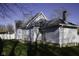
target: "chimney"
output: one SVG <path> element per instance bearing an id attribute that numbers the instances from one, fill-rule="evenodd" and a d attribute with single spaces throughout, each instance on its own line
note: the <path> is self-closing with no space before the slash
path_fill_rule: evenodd
<path id="1" fill-rule="evenodd" d="M 66 21 L 66 15 L 67 11 L 65 11 L 67 10 L 63 11 L 63 20 Z"/>

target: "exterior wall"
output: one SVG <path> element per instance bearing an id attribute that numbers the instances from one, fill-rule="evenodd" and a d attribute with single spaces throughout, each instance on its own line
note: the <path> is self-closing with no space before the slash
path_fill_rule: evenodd
<path id="1" fill-rule="evenodd" d="M 22 29 L 17 29 L 16 34 L 16 39 L 22 39 Z"/>
<path id="2" fill-rule="evenodd" d="M 77 43 L 79 43 L 79 34 L 76 36 L 78 36 L 77 39 Z"/>
<path id="3" fill-rule="evenodd" d="M 53 28 L 49 30 L 46 30 L 50 32 L 45 33 L 46 41 L 48 42 L 57 43 L 58 45 L 59 41 L 59 29 L 60 28 L 57 27 Z"/>
<path id="4" fill-rule="evenodd" d="M 39 27 L 34 27 L 33 30 L 33 41 L 40 40 L 41 40 L 41 36 L 42 37 L 40 32 L 39 31 Z"/>
<path id="5" fill-rule="evenodd" d="M 79 42 L 79 33 L 78 32 L 79 32 L 77 28 L 77 42 L 78 44 Z"/>
<path id="6" fill-rule="evenodd" d="M 16 39 L 20 39 L 25 40 L 30 39 L 28 38 L 29 34 L 29 30 L 25 30 L 19 29 L 16 31 Z"/>
<path id="7" fill-rule="evenodd" d="M 64 34 L 64 28 L 63 27 L 59 27 L 59 44 L 61 48 L 63 42 L 61 41 L 65 38 L 62 36 L 64 36 L 63 32 Z"/>
<path id="8" fill-rule="evenodd" d="M 79 42 L 77 33 L 77 29 L 73 28 L 64 28 L 60 27 L 60 31 L 59 29 L 60 33 L 59 36 L 60 34 L 59 38 L 60 42 L 59 40 L 60 44 L 60 45 L 65 44 L 71 43 L 75 43 Z"/>
<path id="9" fill-rule="evenodd" d="M 27 36 L 28 38 L 25 40 L 31 41 L 29 40 L 33 41 L 34 34 L 33 29 L 28 29 L 30 30 L 26 30 L 28 31 Z"/>
<path id="10" fill-rule="evenodd" d="M 16 39 L 20 39 L 30 41 L 30 40 L 35 41 L 37 37 L 37 40 L 40 40 L 40 34 L 38 28 L 39 27 L 35 27 L 32 29 L 25 30 L 19 29 L 17 30 L 16 35 Z M 37 36 L 38 32 L 39 34 L 38 39 Z"/>

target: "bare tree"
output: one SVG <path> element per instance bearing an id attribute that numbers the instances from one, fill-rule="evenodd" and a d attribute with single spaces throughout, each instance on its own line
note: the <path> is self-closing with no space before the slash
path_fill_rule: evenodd
<path id="1" fill-rule="evenodd" d="M 18 9 L 18 12 L 19 10 L 22 15 L 25 22 L 26 17 L 27 18 L 31 18 L 32 14 L 32 12 L 28 10 L 26 6 L 21 5 L 23 4 L 18 4 L 12 3 L 14 4 L 7 4 L 9 3 L 5 4 L 4 3 L 0 4 L 0 18 L 5 19 L 7 18 L 12 19 L 13 15 L 12 17 L 12 13 L 14 15 L 16 15 L 16 10 L 12 8 L 15 7 Z M 20 28 L 24 29 L 24 24 L 23 26 L 21 21 L 18 21 L 18 23 L 16 23 L 16 31 L 19 27 Z M 10 34 L 14 32 L 13 27 L 12 25 L 8 25 L 7 28 Z M 15 43 L 12 50 L 13 52 L 13 50 L 16 46 L 16 43 Z M 11 53 L 13 53 L 12 51 Z M 21 25 L 21 26 L 20 27 L 20 25 Z"/>
<path id="2" fill-rule="evenodd" d="M 10 34 L 14 33 L 14 28 L 12 24 L 8 24 L 7 26 L 9 33 Z"/>
<path id="3" fill-rule="evenodd" d="M 69 14 L 70 16 L 70 11 L 64 8 L 61 8 L 54 10 L 55 16 L 54 18 L 63 19 L 63 15 L 64 17 L 63 12 L 66 11 L 65 18 L 68 18 Z"/>
<path id="4" fill-rule="evenodd" d="M 7 18 L 5 17 L 11 18 L 12 17 L 11 13 L 12 14 L 16 15 L 16 10 L 12 8 L 15 7 L 18 9 L 18 12 L 19 10 L 24 18 L 32 13 L 29 13 L 32 11 L 28 11 L 27 8 L 28 7 L 25 7 L 21 4 L 17 4 L 15 3 L 11 4 L 5 3 L 7 4 L 1 3 L 0 6 L 0 18 Z"/>
<path id="5" fill-rule="evenodd" d="M 22 27 L 23 21 L 21 20 L 15 21 L 16 23 L 15 27 L 16 25 L 16 29 L 21 29 Z"/>

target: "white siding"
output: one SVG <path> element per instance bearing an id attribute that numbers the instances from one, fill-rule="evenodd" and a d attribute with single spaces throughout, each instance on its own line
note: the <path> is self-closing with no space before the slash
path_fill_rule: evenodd
<path id="1" fill-rule="evenodd" d="M 36 41 L 36 39 L 39 40 L 41 40 L 41 33 L 39 31 L 39 27 L 34 27 L 33 30 L 33 34 L 34 32 L 33 37 L 33 41 Z M 38 36 L 37 37 L 37 35 L 38 35 Z"/>
<path id="2" fill-rule="evenodd" d="M 16 39 L 28 40 L 29 40 L 29 30 L 26 30 L 18 29 L 16 33 Z"/>
<path id="3" fill-rule="evenodd" d="M 45 33 L 46 41 L 49 42 L 55 43 L 59 43 L 59 28 L 52 28 L 51 32 L 49 32 Z"/>
<path id="4" fill-rule="evenodd" d="M 79 34 L 77 34 L 77 41 L 79 44 Z"/>
<path id="5" fill-rule="evenodd" d="M 77 29 L 71 28 L 60 28 L 60 43 L 62 44 L 66 43 L 65 44 L 69 43 L 73 43 L 78 42 L 77 39 L 78 41 L 77 36 L 78 38 L 77 33 Z"/>
<path id="6" fill-rule="evenodd" d="M 16 39 L 22 39 L 22 29 L 17 29 L 16 34 Z"/>
<path id="7" fill-rule="evenodd" d="M 59 43 L 61 48 L 63 42 L 62 41 L 64 38 L 64 28 L 63 27 L 59 27 Z"/>

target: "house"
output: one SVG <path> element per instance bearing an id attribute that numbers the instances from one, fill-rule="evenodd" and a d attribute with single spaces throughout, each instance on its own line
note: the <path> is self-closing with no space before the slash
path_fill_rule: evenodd
<path id="1" fill-rule="evenodd" d="M 43 14 L 43 12 L 38 13 L 28 21 L 26 22 L 24 28 L 21 26 L 22 27 L 18 29 L 20 33 L 22 32 L 23 34 L 23 30 L 25 34 L 20 35 L 17 37 L 21 38 L 20 37 L 24 38 L 29 41 L 29 40 L 36 41 L 41 41 L 41 40 L 46 42 L 50 42 L 54 44 L 58 44 L 60 47 L 65 46 L 73 46 L 78 44 L 79 42 L 79 38 L 78 40 L 79 36 L 78 31 L 79 26 L 70 22 L 66 21 L 66 14 L 65 16 L 66 12 L 67 11 L 63 11 L 62 15 L 63 13 L 63 15 L 62 19 L 56 18 L 58 19 L 54 19 L 49 21 L 47 17 Z M 26 37 L 21 37 L 24 36 Z"/>
<path id="2" fill-rule="evenodd" d="M 66 15 L 67 11 L 63 11 L 62 16 L 63 14 L 62 19 L 58 18 L 52 19 L 54 20 L 49 20 L 44 14 L 43 12 L 38 13 L 29 20 L 27 22 L 23 21 L 19 21 L 15 23 L 16 30 L 15 28 L 14 33 L 8 34 L 8 31 L 2 31 L 5 32 L 4 35 L 0 34 L 0 37 L 3 39 L 10 39 L 25 40 L 35 42 L 36 41 L 49 42 L 50 43 L 59 45 L 60 47 L 69 46 L 75 46 L 79 44 L 79 29 L 78 31 L 79 26 L 70 22 L 69 23 L 66 19 Z M 7 38 L 4 38 L 5 37 Z"/>

